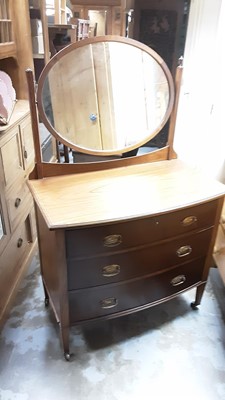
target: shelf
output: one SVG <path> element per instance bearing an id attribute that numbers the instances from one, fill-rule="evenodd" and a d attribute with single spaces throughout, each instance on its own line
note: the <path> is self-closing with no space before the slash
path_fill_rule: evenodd
<path id="1" fill-rule="evenodd" d="M 44 59 L 45 56 L 44 53 L 33 53 L 33 58 L 36 59 Z"/>
<path id="2" fill-rule="evenodd" d="M 3 42 L 5 43 L 0 43 L 0 59 L 4 59 L 10 57 L 16 57 L 16 46 L 14 42 Z"/>

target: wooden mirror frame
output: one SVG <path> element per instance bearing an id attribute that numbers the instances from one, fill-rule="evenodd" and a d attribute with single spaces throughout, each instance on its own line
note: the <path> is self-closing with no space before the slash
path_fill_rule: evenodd
<path id="1" fill-rule="evenodd" d="M 118 36 L 113 36 L 109 35 L 107 36 L 90 38 L 77 42 L 71 44 L 59 52 L 55 54 L 43 70 L 38 83 L 37 96 L 37 105 L 41 120 L 47 129 L 59 142 L 75 151 L 86 154 L 98 156 L 112 156 L 125 153 L 137 149 L 155 137 L 162 130 L 169 118 L 173 108 L 174 102 L 174 84 L 171 73 L 163 59 L 153 50 L 147 46 L 135 40 Z M 111 149 L 100 149 L 88 147 L 83 147 L 83 146 L 71 141 L 63 135 L 63 132 L 59 132 L 51 123 L 46 114 L 43 102 L 43 96 L 46 79 L 48 79 L 50 73 L 59 62 L 63 60 L 63 58 L 71 54 L 78 49 L 86 48 L 90 45 L 94 45 L 98 43 L 111 43 L 124 44 L 141 51 L 155 61 L 155 65 L 158 65 L 164 74 L 168 85 L 168 104 L 162 119 L 153 129 L 149 131 L 147 135 L 138 140 L 133 144 L 128 146 Z"/>
<path id="2" fill-rule="evenodd" d="M 104 169 L 117 168 L 124 166 L 159 161 L 168 160 L 176 157 L 173 147 L 173 143 L 178 105 L 180 90 L 183 68 L 182 62 L 180 62 L 177 68 L 175 80 L 175 98 L 169 118 L 169 125 L 168 138 L 166 146 L 146 154 L 130 157 L 112 160 L 92 162 L 76 163 L 67 163 L 43 162 L 39 131 L 39 119 L 37 107 L 36 93 L 34 81 L 34 75 L 32 69 L 27 69 L 26 72 L 28 86 L 30 109 L 35 151 L 35 167 L 30 177 L 33 179 L 40 179 L 47 177 L 70 174 L 94 171 L 98 171 Z M 110 36 L 111 40 L 118 40 L 126 42 L 126 38 L 115 36 Z M 146 50 L 146 46 L 140 43 L 140 47 L 144 47 Z M 100 41 L 100 36 L 95 39 Z M 85 39 L 86 43 L 90 39 Z"/>

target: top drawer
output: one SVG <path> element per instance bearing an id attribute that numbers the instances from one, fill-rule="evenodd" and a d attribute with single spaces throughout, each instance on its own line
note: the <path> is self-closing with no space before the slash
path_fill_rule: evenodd
<path id="1" fill-rule="evenodd" d="M 177 235 L 184 234 L 193 230 L 207 228 L 214 225 L 217 208 L 217 199 L 210 202 L 157 216 L 144 218 L 131 221 L 90 228 L 91 227 L 70 230 L 66 230 L 66 253 L 68 258 L 72 257 L 85 256 L 92 254 L 98 254 L 114 251 L 119 251 L 127 248 L 146 244 L 173 237 Z"/>

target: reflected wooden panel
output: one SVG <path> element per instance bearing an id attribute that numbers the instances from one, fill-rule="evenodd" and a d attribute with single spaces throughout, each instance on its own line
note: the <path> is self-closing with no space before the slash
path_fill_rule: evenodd
<path id="1" fill-rule="evenodd" d="M 38 104 L 40 111 L 43 115 L 43 121 L 55 136 L 65 144 L 82 152 L 93 154 L 118 154 L 138 147 L 152 138 L 160 131 L 168 119 L 173 103 L 174 92 L 170 74 L 166 66 L 159 56 L 150 49 L 136 44 L 134 40 L 124 39 L 99 41 L 99 38 L 94 38 L 81 45 L 73 44 L 54 57 L 49 64 L 40 81 L 38 97 Z"/>
<path id="2" fill-rule="evenodd" d="M 4 235 L 3 227 L 3 223 L 2 218 L 0 213 L 0 241 L 1 239 Z M 0 212 L 1 214 L 1 210 L 0 208 Z"/>

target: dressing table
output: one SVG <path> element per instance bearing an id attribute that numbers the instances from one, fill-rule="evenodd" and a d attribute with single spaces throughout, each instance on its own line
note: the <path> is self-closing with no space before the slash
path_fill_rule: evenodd
<path id="1" fill-rule="evenodd" d="M 36 157 L 36 163 L 28 183 L 35 202 L 42 278 L 45 292 L 45 305 L 51 304 L 60 327 L 63 349 L 66 360 L 70 360 L 69 335 L 70 326 L 98 320 L 118 317 L 150 307 L 171 299 L 192 288 L 196 287 L 196 297 L 192 304 L 193 309 L 200 304 L 207 279 L 225 191 L 224 185 L 212 180 L 196 169 L 188 166 L 178 159 L 173 149 L 173 138 L 182 68 L 178 67 L 175 88 L 170 72 L 161 58 L 150 48 L 134 40 L 115 36 L 93 38 L 71 44 L 53 57 L 43 71 L 39 81 L 36 101 L 32 72 L 27 70 Z M 57 140 L 80 154 L 102 156 L 103 161 L 78 163 L 46 163 L 42 162 L 38 130 L 37 110 L 46 127 Z M 120 157 L 125 153 L 142 146 L 162 131 L 168 120 L 170 121 L 169 134 L 164 147 L 133 157 Z M 114 155 L 117 159 L 106 159 Z"/>

